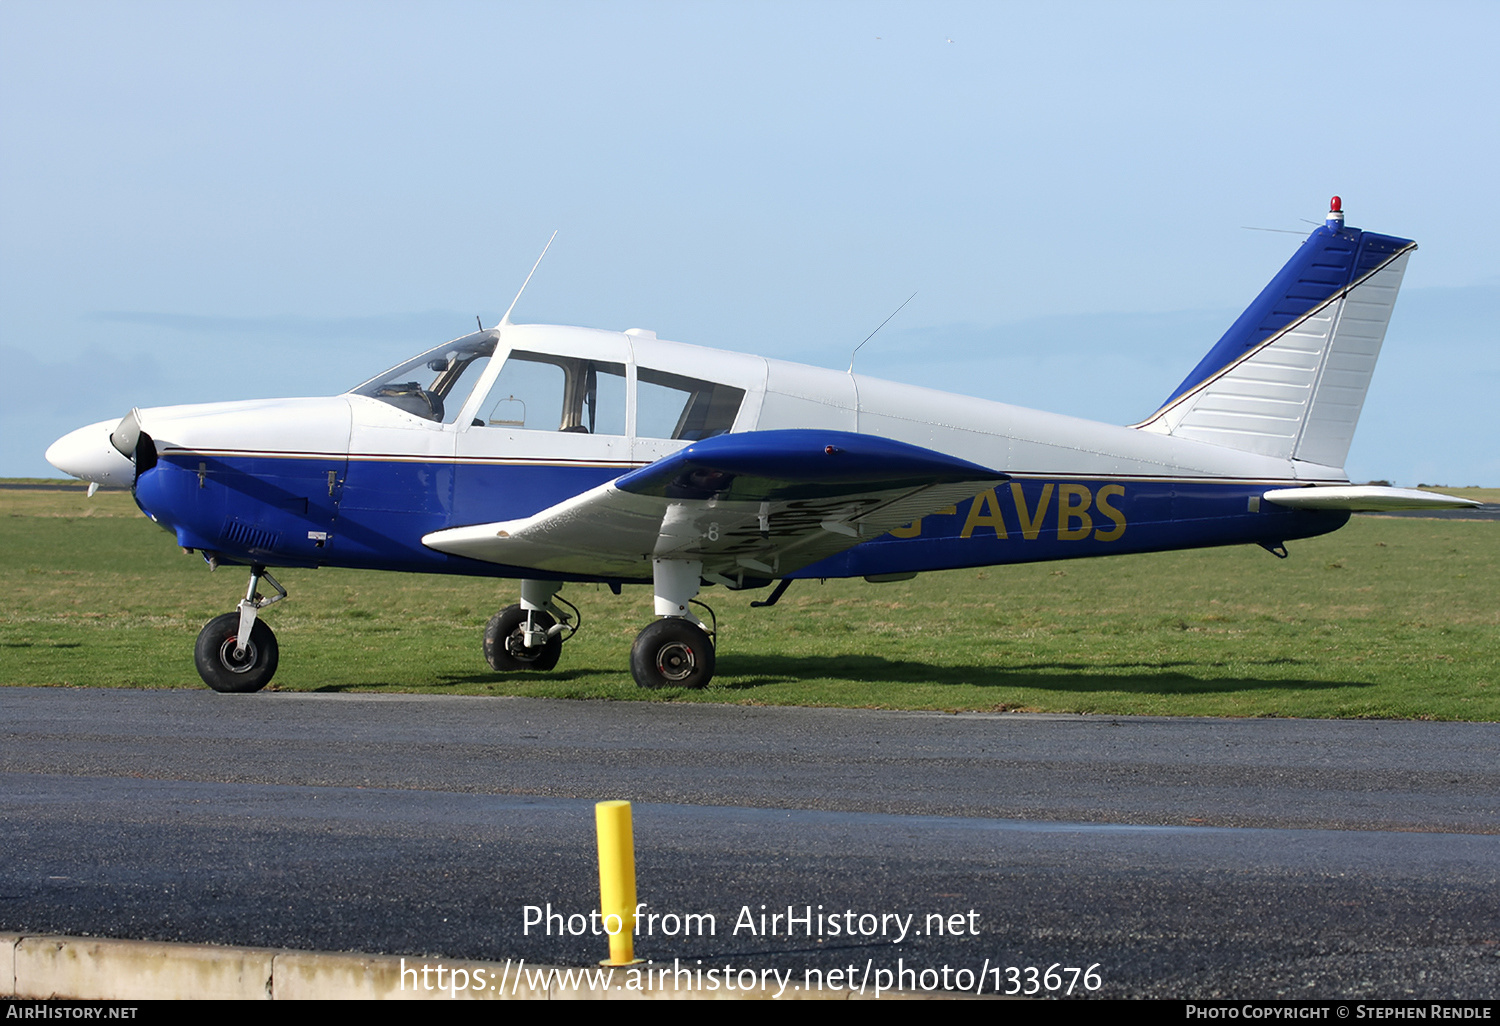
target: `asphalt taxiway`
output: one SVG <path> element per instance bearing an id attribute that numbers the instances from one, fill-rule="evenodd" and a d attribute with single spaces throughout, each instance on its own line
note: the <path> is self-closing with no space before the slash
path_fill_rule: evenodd
<path id="1" fill-rule="evenodd" d="M 854 966 L 927 969 L 1097 967 L 1103 997 L 1490 997 L 1500 988 L 1500 725 L 1358 721 L 1233 720 L 981 715 L 481 698 L 0 688 L 0 800 L 7 831 L 0 871 L 0 931 L 585 965 L 605 956 L 605 938 L 573 932 L 598 902 L 592 803 L 622 796 L 634 804 L 640 899 L 660 918 L 636 951 L 653 962 L 793 970 Z"/>

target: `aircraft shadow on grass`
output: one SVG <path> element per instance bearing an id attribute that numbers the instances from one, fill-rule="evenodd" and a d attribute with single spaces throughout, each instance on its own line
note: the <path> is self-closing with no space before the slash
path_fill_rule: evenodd
<path id="1" fill-rule="evenodd" d="M 1042 661 L 1004 665 L 955 665 L 945 666 L 873 656 L 803 657 L 764 655 L 726 656 L 713 691 L 740 692 L 812 680 L 840 680 L 855 684 L 886 684 L 1040 690 L 1049 692 L 1120 693 L 1147 695 L 1229 694 L 1256 691 L 1322 691 L 1375 686 L 1372 681 L 1331 681 L 1299 678 L 1209 677 L 1201 674 L 1207 664 L 1187 660 L 1146 663 L 1125 661 L 1102 664 Z M 439 676 L 439 687 L 458 687 L 489 684 L 575 684 L 588 688 L 592 678 L 609 678 L 616 674 L 608 669 L 586 667 L 543 675 L 445 674 Z M 405 689 L 410 683 L 389 681 L 322 686 L 314 691 L 339 692 L 371 688 Z M 1287 658 L 1239 661 L 1246 666 L 1296 666 L 1305 661 Z M 681 689 L 662 689 L 665 696 Z"/>
<path id="2" fill-rule="evenodd" d="M 750 679 L 726 680 L 722 686 L 729 691 L 824 678 L 854 682 L 1044 690 L 1056 692 L 1122 692 L 1144 694 L 1213 694 L 1265 690 L 1318 690 L 1371 686 L 1371 682 L 1235 677 L 1208 677 L 1188 672 L 1193 668 L 1204 669 L 1206 664 L 1189 661 L 1150 663 L 1128 662 L 1093 664 L 1062 662 L 1035 662 L 1004 665 L 937 665 L 872 656 L 832 657 L 795 657 L 754 655 L 726 658 L 720 666 L 723 676 Z M 1301 662 L 1287 658 L 1244 661 L 1251 666 L 1280 666 Z"/>

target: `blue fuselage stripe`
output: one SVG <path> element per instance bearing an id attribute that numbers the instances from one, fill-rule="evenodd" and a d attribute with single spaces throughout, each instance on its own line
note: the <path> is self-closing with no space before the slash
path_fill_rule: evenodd
<path id="1" fill-rule="evenodd" d="M 277 566 L 325 566 L 505 577 L 549 576 L 436 552 L 420 543 L 424 535 L 447 528 L 523 518 L 619 476 L 619 467 L 362 460 L 333 456 L 291 457 L 244 455 L 212 457 L 167 453 L 137 481 L 136 498 L 142 509 L 176 534 L 180 545 L 218 555 L 221 560 Z M 1086 479 L 1019 475 L 922 520 L 791 574 L 796 577 L 863 576 L 1245 543 L 1275 543 L 1330 532 L 1348 521 L 1347 513 L 1290 510 L 1258 501 L 1262 492 L 1291 482 L 1161 480 L 1105 477 Z M 650 566 L 643 562 L 640 580 L 650 580 Z"/>

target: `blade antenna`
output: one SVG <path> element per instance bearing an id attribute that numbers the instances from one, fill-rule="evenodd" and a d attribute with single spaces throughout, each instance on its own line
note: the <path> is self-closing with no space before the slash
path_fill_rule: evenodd
<path id="1" fill-rule="evenodd" d="M 536 261 L 502 319 L 496 327 L 502 327 L 510 324 L 510 316 L 530 281 L 546 254 L 558 232 L 555 230 Z"/>
<path id="2" fill-rule="evenodd" d="M 856 347 L 851 354 L 851 361 L 847 373 L 853 374 L 855 358 L 860 348 L 866 343 L 914 298 L 917 293 L 915 290 L 910 297 L 899 306 L 873 331 Z"/>

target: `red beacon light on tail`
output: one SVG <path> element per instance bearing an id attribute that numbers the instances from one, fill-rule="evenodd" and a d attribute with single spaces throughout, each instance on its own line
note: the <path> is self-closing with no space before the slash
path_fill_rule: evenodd
<path id="1" fill-rule="evenodd" d="M 1341 197 L 1336 195 L 1331 198 L 1329 213 L 1326 222 L 1327 227 L 1335 231 L 1342 229 L 1344 222 Z"/>

